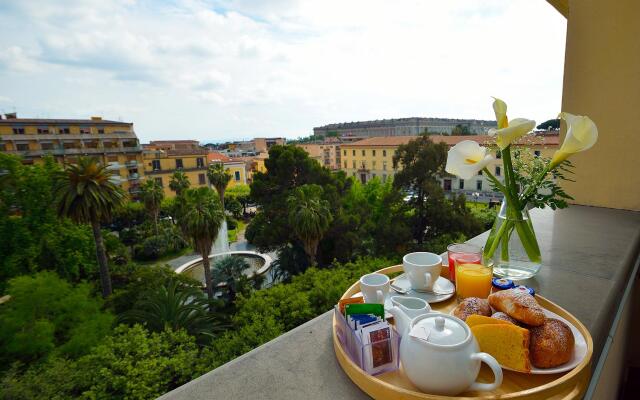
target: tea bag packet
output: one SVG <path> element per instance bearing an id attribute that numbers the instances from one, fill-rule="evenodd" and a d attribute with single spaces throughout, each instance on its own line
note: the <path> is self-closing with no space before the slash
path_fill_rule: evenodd
<path id="1" fill-rule="evenodd" d="M 347 317 L 347 321 L 350 327 L 355 331 L 361 328 L 362 326 L 367 325 L 381 321 L 380 318 L 372 314 L 352 314 Z"/>
<path id="2" fill-rule="evenodd" d="M 344 316 L 345 314 L 345 306 L 348 304 L 360 304 L 364 303 L 364 298 L 360 296 L 361 297 L 356 297 L 343 299 L 339 300 L 338 306 L 340 311 Z"/>
<path id="3" fill-rule="evenodd" d="M 345 316 L 347 317 L 353 314 L 371 314 L 379 317 L 384 320 L 384 305 L 381 304 L 366 303 L 362 304 L 345 304 Z"/>
<path id="4" fill-rule="evenodd" d="M 381 321 L 361 328 L 361 332 L 363 351 L 362 355 L 363 359 L 363 369 L 372 375 L 382 371 L 394 362 L 394 353 L 397 349 L 392 341 L 392 333 L 391 328 L 386 321 Z"/>

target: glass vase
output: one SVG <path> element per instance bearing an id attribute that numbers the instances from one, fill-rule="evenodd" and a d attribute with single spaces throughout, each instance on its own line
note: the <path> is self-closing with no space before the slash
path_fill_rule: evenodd
<path id="1" fill-rule="evenodd" d="M 486 244 L 483 255 L 486 262 L 493 262 L 494 275 L 514 280 L 521 280 L 528 279 L 536 275 L 541 267 L 541 257 L 538 243 L 527 207 L 523 210 L 519 210 L 503 200 Z"/>

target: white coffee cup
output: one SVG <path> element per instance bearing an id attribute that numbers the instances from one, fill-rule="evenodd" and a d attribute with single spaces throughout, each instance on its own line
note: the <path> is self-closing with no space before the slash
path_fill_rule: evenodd
<path id="1" fill-rule="evenodd" d="M 387 275 L 376 273 L 373 273 L 362 276 L 360 279 L 360 290 L 364 297 L 365 303 L 371 303 L 384 304 L 387 295 L 390 287 L 390 281 Z"/>
<path id="2" fill-rule="evenodd" d="M 433 287 L 435 283 L 440 275 L 442 266 L 442 257 L 436 254 L 427 252 L 416 252 L 407 254 L 403 258 L 403 268 L 409 279 L 412 289 L 419 290 L 433 291 Z"/>

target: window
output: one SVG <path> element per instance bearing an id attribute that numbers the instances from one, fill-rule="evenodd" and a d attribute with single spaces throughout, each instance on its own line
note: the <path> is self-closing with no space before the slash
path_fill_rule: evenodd
<path id="1" fill-rule="evenodd" d="M 376 176 L 376 174 L 374 173 L 372 173 L 372 178 L 375 178 Z"/>
<path id="2" fill-rule="evenodd" d="M 356 151 L 354 150 L 352 150 L 352 155 L 355 156 L 356 155 Z"/>
<path id="3" fill-rule="evenodd" d="M 356 162 L 354 159 L 352 163 L 352 168 L 354 168 L 355 170 L 356 166 Z"/>
<path id="4" fill-rule="evenodd" d="M 346 169 L 348 168 L 347 164 L 348 165 L 346 160 L 345 162 L 344 160 L 344 168 Z"/>
<path id="5" fill-rule="evenodd" d="M 343 153 L 344 156 L 348 155 L 347 154 L 346 150 L 344 150 Z"/>
<path id="6" fill-rule="evenodd" d="M 366 156 L 366 150 L 363 149 L 361 152 L 362 152 L 362 156 Z"/>
<path id="7" fill-rule="evenodd" d="M 98 134 L 104 134 L 105 132 L 103 128 L 100 128 L 96 131 L 98 131 Z"/>
<path id="8" fill-rule="evenodd" d="M 500 166 L 496 166 L 495 169 L 495 175 L 497 176 L 501 176 L 501 170 Z"/>
<path id="9" fill-rule="evenodd" d="M 176 169 L 182 169 L 183 167 L 183 160 L 181 159 L 177 159 L 175 160 L 176 164 Z"/>
<path id="10" fill-rule="evenodd" d="M 53 150 L 53 144 L 51 143 L 41 143 L 41 149 L 44 150 Z"/>
<path id="11" fill-rule="evenodd" d="M 29 149 L 28 144 L 22 144 L 18 143 L 20 144 L 16 144 L 16 149 L 19 151 L 28 151 Z"/>
<path id="12" fill-rule="evenodd" d="M 25 129 L 23 128 L 13 128 L 13 133 L 16 134 L 25 134 Z"/>
<path id="13" fill-rule="evenodd" d="M 204 159 L 202 157 L 198 157 L 196 160 L 197 167 L 199 168 L 203 168 L 204 166 Z"/>
<path id="14" fill-rule="evenodd" d="M 483 175 L 482 170 L 480 170 L 479 172 L 478 170 L 478 175 Z"/>
<path id="15" fill-rule="evenodd" d="M 154 178 L 154 179 L 156 183 L 157 184 L 161 187 L 163 187 L 163 182 L 161 177 L 156 177 L 158 178 Z"/>
<path id="16" fill-rule="evenodd" d="M 38 128 L 37 130 L 38 134 L 49 134 L 49 129 L 47 128 Z"/>
<path id="17" fill-rule="evenodd" d="M 58 132 L 60 133 L 58 134 L 70 134 L 70 129 L 68 128 L 59 128 Z"/>
<path id="18" fill-rule="evenodd" d="M 161 169 L 161 167 L 160 160 L 152 160 L 152 167 L 153 171 L 160 171 Z"/>
<path id="19" fill-rule="evenodd" d="M 542 153 L 538 150 L 535 150 L 534 153 L 536 157 L 539 157 L 541 154 Z"/>
<path id="20" fill-rule="evenodd" d="M 482 190 L 482 183 L 484 183 L 480 180 L 477 180 L 476 183 L 476 189 L 480 191 Z"/>
<path id="21" fill-rule="evenodd" d="M 498 151 L 496 153 L 496 158 L 499 159 L 501 158 L 501 153 L 502 152 Z"/>
<path id="22" fill-rule="evenodd" d="M 240 181 L 240 173 L 239 171 L 235 171 L 234 176 L 235 174 L 235 181 Z"/>
<path id="23" fill-rule="evenodd" d="M 86 127 L 84 128 L 80 128 L 80 134 L 90 134 L 90 128 Z"/>
<path id="24" fill-rule="evenodd" d="M 200 185 L 204 185 L 206 182 L 206 175 L 204 173 L 200 173 L 198 176 L 199 183 Z"/>
<path id="25" fill-rule="evenodd" d="M 376 154 L 376 150 L 374 150 L 376 149 L 372 150 L 372 154 L 375 158 Z"/>
<path id="26" fill-rule="evenodd" d="M 387 161 L 383 161 L 382 164 L 382 168 L 385 172 L 387 169 Z"/>
<path id="27" fill-rule="evenodd" d="M 383 150 L 383 157 L 386 157 L 387 155 L 387 151 L 385 150 Z"/>
<path id="28" fill-rule="evenodd" d="M 460 190 L 464 189 L 464 179 L 459 179 L 459 188 Z"/>

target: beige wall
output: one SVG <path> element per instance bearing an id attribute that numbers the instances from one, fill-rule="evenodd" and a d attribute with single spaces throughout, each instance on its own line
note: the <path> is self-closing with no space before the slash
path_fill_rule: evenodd
<path id="1" fill-rule="evenodd" d="M 640 158 L 640 68 L 640 0 L 570 0 L 569 5 L 566 46 L 562 110 L 571 113 L 590 116 L 599 128 L 599 140 L 593 148 L 570 159 L 575 164 L 575 183 L 567 181 L 564 185 L 568 193 L 574 196 L 577 204 L 636 210 L 640 210 L 640 178 L 638 162 Z"/>

